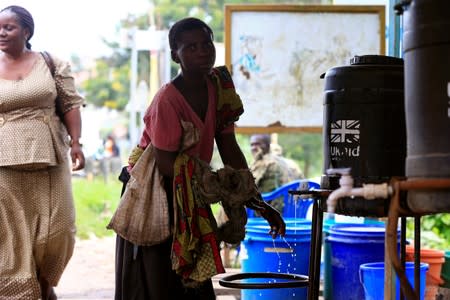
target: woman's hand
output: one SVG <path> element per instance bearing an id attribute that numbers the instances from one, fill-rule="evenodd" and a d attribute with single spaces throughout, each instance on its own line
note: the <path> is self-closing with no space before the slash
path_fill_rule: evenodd
<path id="1" fill-rule="evenodd" d="M 71 142 L 71 147 L 70 154 L 72 162 L 72 170 L 75 171 L 83 169 L 85 165 L 85 158 L 83 153 L 81 144 L 78 142 L 73 142 L 72 144 Z"/>
<path id="2" fill-rule="evenodd" d="M 285 235 L 286 227 L 286 225 L 280 213 L 274 208 L 265 202 L 265 208 L 259 212 L 263 218 L 267 220 L 269 224 L 271 229 L 268 233 L 273 237 L 271 238 L 276 238 L 278 235 L 283 236 Z"/>
<path id="3" fill-rule="evenodd" d="M 72 170 L 75 171 L 83 169 L 85 165 L 85 158 L 82 150 L 82 146 L 79 141 L 81 136 L 81 115 L 79 107 L 75 107 L 64 113 L 64 124 L 65 124 L 70 137 L 70 148 L 71 146 L 70 154 L 72 162 Z"/>
<path id="4" fill-rule="evenodd" d="M 275 239 L 278 235 L 283 236 L 285 235 L 286 225 L 280 213 L 274 208 L 263 200 L 259 194 L 259 197 L 250 199 L 246 204 L 246 206 L 260 213 L 263 218 L 269 222 L 270 228 L 269 234 Z"/>

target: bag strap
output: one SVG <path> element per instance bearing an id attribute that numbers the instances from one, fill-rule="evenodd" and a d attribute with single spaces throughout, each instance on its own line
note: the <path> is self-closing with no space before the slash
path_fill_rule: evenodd
<path id="1" fill-rule="evenodd" d="M 59 95 L 61 89 L 57 82 L 55 78 L 56 72 L 56 67 L 54 62 L 50 54 L 46 51 L 41 51 L 43 52 L 40 52 L 46 63 L 55 82 L 57 93 Z M 55 111 L 57 115 L 63 123 L 65 125 L 64 118 L 63 105 L 60 97 L 58 95 L 55 99 Z"/>
<path id="2" fill-rule="evenodd" d="M 48 52 L 47 51 L 44 51 L 40 52 L 44 59 L 47 65 L 50 70 L 52 77 L 55 78 L 56 68 L 56 67 L 52 58 Z"/>

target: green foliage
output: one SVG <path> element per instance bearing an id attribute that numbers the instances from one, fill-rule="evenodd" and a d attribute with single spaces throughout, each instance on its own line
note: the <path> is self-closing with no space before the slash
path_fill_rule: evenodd
<path id="1" fill-rule="evenodd" d="M 123 184 L 114 178 L 109 178 L 106 183 L 101 177 L 96 177 L 92 180 L 88 180 L 84 178 L 74 178 L 72 180 L 76 214 L 77 235 L 79 238 L 86 239 L 93 235 L 99 237 L 113 235 L 115 232 L 105 229 L 120 200 L 120 192 Z"/>
<path id="2" fill-rule="evenodd" d="M 283 149 L 283 156 L 292 159 L 297 162 L 306 178 L 313 178 L 321 175 L 323 171 L 323 166 L 322 133 L 289 133 L 287 134 L 279 134 L 278 141 L 279 145 L 281 145 Z"/>
<path id="3" fill-rule="evenodd" d="M 215 37 L 215 41 L 219 42 L 223 42 L 224 38 L 224 15 L 225 5 L 230 4 L 298 4 L 324 4 L 331 3 L 331 0 L 258 0 L 184 0 L 154 0 L 155 7 L 156 19 L 160 21 L 156 25 L 160 28 L 169 28 L 173 23 L 182 18 L 187 17 L 196 17 L 206 22 L 213 30 Z"/>
<path id="4" fill-rule="evenodd" d="M 129 100 L 129 73 L 130 69 L 128 61 L 121 55 L 117 55 L 109 58 L 100 58 L 96 60 L 96 65 L 94 74 L 87 80 L 83 82 L 82 88 L 85 93 L 86 102 L 93 104 L 97 107 L 106 106 L 120 110 L 124 109 Z"/>
<path id="5" fill-rule="evenodd" d="M 450 214 L 436 214 L 434 215 L 429 215 L 421 217 L 421 243 L 424 247 L 434 249 L 445 250 L 450 249 Z M 407 239 L 414 239 L 414 219 L 410 217 L 407 221 Z"/>
<path id="6" fill-rule="evenodd" d="M 130 51 L 121 49 L 117 42 L 112 42 L 105 40 L 103 42 L 113 50 L 113 54 L 109 57 L 102 57 L 97 59 L 95 67 L 89 79 L 86 80 L 82 86 L 86 101 L 98 107 L 106 106 L 112 108 L 123 110 L 128 102 L 130 81 L 129 82 L 130 66 Z M 297 3 L 322 4 L 329 3 L 329 0 L 280 1 L 274 0 L 249 0 L 245 1 L 241 0 L 213 0 L 209 1 L 201 0 L 155 0 L 155 25 L 157 29 L 167 29 L 176 21 L 187 16 L 196 17 L 203 20 L 212 28 L 217 42 L 223 42 L 224 38 L 224 6 L 227 4 L 252 4 L 285 3 Z M 144 30 L 149 28 L 150 24 L 148 12 L 143 12 L 140 16 L 129 15 L 120 22 L 120 29 L 128 29 L 134 27 Z M 139 56 L 138 75 L 137 82 L 144 81 L 149 82 L 150 67 L 149 60 L 149 51 L 139 51 Z M 72 57 L 74 69 L 81 70 L 82 68 L 78 57 Z M 172 74 L 176 74 L 178 67 L 177 65 L 171 65 Z M 310 164 L 306 163 L 305 167 L 308 168 Z"/>

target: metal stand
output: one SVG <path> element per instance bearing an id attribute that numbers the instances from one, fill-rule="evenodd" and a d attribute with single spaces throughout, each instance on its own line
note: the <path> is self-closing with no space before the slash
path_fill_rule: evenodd
<path id="1" fill-rule="evenodd" d="M 322 243 L 323 215 L 322 202 L 327 198 L 331 191 L 329 190 L 314 190 L 310 191 L 289 191 L 290 194 L 302 196 L 299 198 L 312 198 L 313 200 L 312 222 L 311 231 L 311 238 L 308 281 L 308 300 L 317 300 L 319 296 L 320 282 L 320 266 Z"/>
<path id="2" fill-rule="evenodd" d="M 302 195 L 304 198 L 313 199 L 312 223 L 311 230 L 311 239 L 309 265 L 309 275 L 304 275 L 269 273 L 243 273 L 226 276 L 219 281 L 219 284 L 226 287 L 242 289 L 265 289 L 291 287 L 307 287 L 308 300 L 317 300 L 319 296 L 320 282 L 320 265 L 322 242 L 323 216 L 322 202 L 327 198 L 331 191 L 329 190 L 313 190 L 311 191 L 305 190 L 303 191 L 288 191 L 293 195 Z M 259 284 L 240 282 L 239 280 L 251 278 L 280 278 L 289 279 L 292 281 L 285 283 L 267 283 Z"/>
<path id="3" fill-rule="evenodd" d="M 423 213 L 410 210 L 409 208 L 401 205 L 404 201 L 399 200 L 405 195 L 407 191 L 415 191 L 420 190 L 429 191 L 442 190 L 450 190 L 450 178 L 420 178 L 404 180 L 405 179 L 392 178 L 390 185 L 393 189 L 393 193 L 390 202 L 386 232 L 386 242 L 390 265 L 395 271 L 400 280 L 402 294 L 408 299 L 419 299 L 420 291 L 420 218 Z M 403 225 L 405 218 L 409 216 L 414 217 L 414 283 L 415 289 L 412 288 L 405 275 L 405 265 L 404 261 L 405 253 L 405 238 L 406 225 Z M 401 260 L 399 260 L 397 250 L 397 227 L 399 218 L 402 223 L 402 237 Z"/>

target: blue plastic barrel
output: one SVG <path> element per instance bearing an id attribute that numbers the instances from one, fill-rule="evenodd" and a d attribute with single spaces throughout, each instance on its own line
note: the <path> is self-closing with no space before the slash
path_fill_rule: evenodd
<path id="1" fill-rule="evenodd" d="M 368 263 L 360 265 L 360 281 L 363 286 L 365 295 L 365 300 L 375 300 L 384 299 L 384 262 L 377 262 L 373 263 Z M 429 269 L 429 265 L 425 263 L 420 263 L 420 300 L 423 300 L 425 295 L 425 285 L 426 273 Z M 414 262 L 406 262 L 405 268 L 405 272 L 408 280 L 414 289 Z M 396 275 L 396 299 L 399 300 L 400 298 L 400 285 L 398 277 Z"/>
<path id="2" fill-rule="evenodd" d="M 333 283 L 331 277 L 331 254 L 330 243 L 326 242 L 328 237 L 330 233 L 330 229 L 334 226 L 338 225 L 342 226 L 343 225 L 352 226 L 357 223 L 341 223 L 336 222 L 333 214 L 328 214 L 323 223 L 323 241 L 324 239 L 323 248 L 323 267 L 321 267 L 321 274 L 323 275 L 324 285 L 324 289 L 323 293 L 324 299 L 332 299 L 332 287 Z M 384 223 L 381 221 L 365 218 L 363 222 L 368 226 L 374 224 L 378 226 L 384 226 Z M 356 217 L 354 221 L 356 222 Z"/>
<path id="3" fill-rule="evenodd" d="M 324 290 L 323 294 L 325 299 L 331 299 L 331 252 L 329 243 L 326 242 L 330 231 L 331 227 L 335 225 L 335 221 L 333 216 L 333 218 L 328 218 L 324 220 L 323 225 L 323 268 L 320 269 L 323 270 Z"/>
<path id="4" fill-rule="evenodd" d="M 282 218 L 285 222 L 287 227 L 292 227 L 292 225 L 296 225 L 301 224 L 311 225 L 312 221 L 308 219 L 302 218 Z M 247 228 L 251 228 L 257 225 L 265 225 L 269 226 L 267 220 L 261 217 L 252 217 L 247 219 L 246 229 Z"/>
<path id="5" fill-rule="evenodd" d="M 290 194 L 289 191 L 304 190 L 311 190 L 320 188 L 320 185 L 317 183 L 307 179 L 298 179 L 300 180 L 295 180 L 275 189 L 271 192 L 263 193 L 261 195 L 264 201 L 269 202 L 276 199 L 282 197 L 284 204 L 283 210 L 280 212 L 284 218 L 306 218 L 308 211 L 310 208 L 313 201 L 312 199 L 301 199 L 297 196 Z M 247 214 L 249 218 L 256 217 L 255 211 L 251 209 L 247 209 Z"/>
<path id="6" fill-rule="evenodd" d="M 279 237 L 274 240 L 268 233 L 269 229 L 269 225 L 262 225 L 256 221 L 250 221 L 246 227 L 246 236 L 241 245 L 240 255 L 241 259 L 242 272 L 247 273 L 259 272 L 282 273 L 287 273 L 305 275 L 309 274 L 308 273 L 311 233 L 311 226 L 310 221 L 304 219 L 286 220 L 286 234 L 284 238 Z M 274 299 L 295 300 L 307 299 L 307 287 L 302 288 L 252 289 L 243 289 L 241 292 L 242 300 L 270 300 Z M 268 279 L 248 279 L 254 282 L 268 282 Z"/>
<path id="7" fill-rule="evenodd" d="M 384 261 L 385 229 L 384 225 L 372 224 L 342 224 L 332 226 L 329 230 L 329 236 L 325 239 L 329 246 L 331 266 L 329 278 L 331 283 L 327 285 L 330 297 L 326 299 L 341 300 L 359 300 L 364 299 L 364 291 L 359 279 L 359 268 L 361 264 L 375 262 Z"/>

